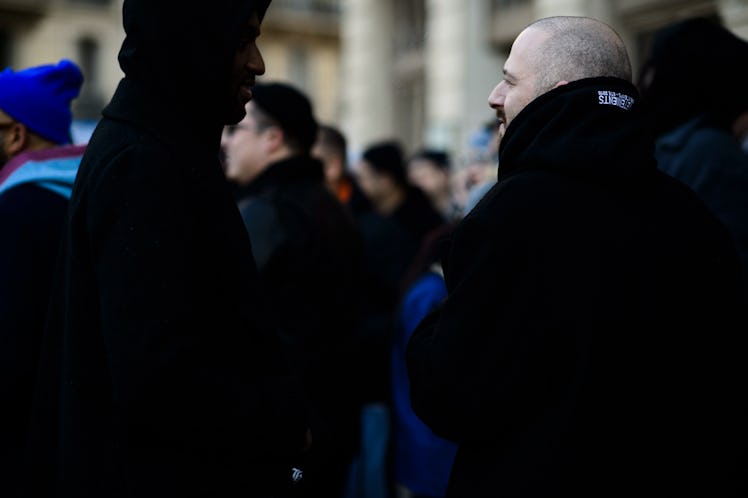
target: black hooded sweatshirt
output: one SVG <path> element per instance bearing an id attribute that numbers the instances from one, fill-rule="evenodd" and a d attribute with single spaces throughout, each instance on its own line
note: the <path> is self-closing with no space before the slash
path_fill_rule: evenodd
<path id="1" fill-rule="evenodd" d="M 409 343 L 407 358 L 414 411 L 438 434 L 460 444 L 447 491 L 451 497 L 672 496 L 739 496 L 738 455 L 745 454 L 745 411 L 741 406 L 743 353 L 738 352 L 740 324 L 733 326 L 740 295 L 737 261 L 727 233 L 689 189 L 656 170 L 652 145 L 632 105 L 638 94 L 632 85 L 611 77 L 576 81 L 546 93 L 529 104 L 508 127 L 501 144 L 498 182 L 456 229 L 443 265 L 449 294 L 444 304 L 422 322 Z"/>
<path id="2" fill-rule="evenodd" d="M 293 470 L 282 461 L 302 448 L 306 426 L 300 401 L 285 383 L 286 368 L 273 332 L 264 316 L 258 277 L 247 234 L 218 160 L 227 97 L 236 98 L 229 82 L 241 30 L 253 10 L 262 18 L 269 1 L 215 0 L 208 6 L 174 0 L 125 0 L 123 14 L 126 36 L 119 58 L 125 76 L 105 110 L 82 162 L 71 199 L 53 314 L 47 327 L 30 448 L 34 496 L 110 497 L 115 496 L 268 496 L 266 489 L 278 489 Z"/>

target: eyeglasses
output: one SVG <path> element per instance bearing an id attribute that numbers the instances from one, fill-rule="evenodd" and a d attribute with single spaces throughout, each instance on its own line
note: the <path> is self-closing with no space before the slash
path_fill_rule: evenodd
<path id="1" fill-rule="evenodd" d="M 254 129 L 249 126 L 240 124 L 235 124 L 237 125 L 229 125 L 225 127 L 226 134 L 229 136 L 233 136 L 237 131 L 241 130 L 250 131 Z"/>

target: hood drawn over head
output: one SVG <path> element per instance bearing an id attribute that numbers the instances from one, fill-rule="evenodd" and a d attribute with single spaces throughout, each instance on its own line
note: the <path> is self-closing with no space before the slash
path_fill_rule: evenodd
<path id="1" fill-rule="evenodd" d="M 271 0 L 213 0 L 207 4 L 192 3 L 179 0 L 124 0 L 123 21 L 126 36 L 119 53 L 119 64 L 128 79 L 133 81 L 175 110 L 189 112 L 190 119 L 206 121 L 214 125 L 223 120 L 230 103 L 232 72 L 232 64 L 239 46 L 241 32 L 253 11 L 261 21 Z"/>
<path id="2" fill-rule="evenodd" d="M 715 22 L 705 18 L 690 18 L 667 26 L 655 33 L 652 48 L 649 59 L 641 71 L 642 79 L 639 84 L 642 95 L 642 107 L 650 116 L 657 135 L 661 135 L 675 127 L 698 116 L 706 116 L 712 126 L 729 130 L 736 116 L 748 109 L 748 93 L 744 90 L 748 84 L 748 73 L 744 69 L 748 63 L 748 43 Z"/>

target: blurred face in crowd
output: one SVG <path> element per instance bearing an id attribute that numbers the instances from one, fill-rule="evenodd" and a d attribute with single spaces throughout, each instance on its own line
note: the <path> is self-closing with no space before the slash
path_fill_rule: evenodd
<path id="1" fill-rule="evenodd" d="M 245 116 L 238 124 L 225 127 L 222 137 L 221 144 L 225 154 L 225 173 L 228 179 L 240 185 L 245 185 L 252 181 L 270 162 L 269 155 L 272 145 L 272 137 L 273 127 L 260 127 L 253 102 L 249 102 Z"/>
<path id="2" fill-rule="evenodd" d="M 244 116 L 245 106 L 251 99 L 251 87 L 255 85 L 255 77 L 265 73 L 264 61 L 256 42 L 260 34 L 260 22 L 257 14 L 252 12 L 246 25 L 242 31 L 233 64 L 231 83 L 232 87 L 233 101 L 231 110 L 226 123 L 236 123 Z"/>
<path id="3" fill-rule="evenodd" d="M 375 204 L 387 194 L 392 182 L 388 176 L 380 173 L 367 161 L 362 159 L 356 165 L 354 169 L 356 173 L 359 186 L 368 199 L 369 199 Z"/>
<path id="4" fill-rule="evenodd" d="M 326 185 L 334 192 L 337 186 L 343 179 L 345 168 L 344 159 L 334 151 L 317 140 L 312 148 L 311 153 L 312 157 L 316 158 L 322 162 Z"/>
<path id="5" fill-rule="evenodd" d="M 450 179 L 447 171 L 426 158 L 414 158 L 409 161 L 408 168 L 408 178 L 411 183 L 418 187 L 430 197 L 437 198 L 445 193 L 449 191 L 449 185 Z"/>
<path id="6" fill-rule="evenodd" d="M 530 27 L 520 33 L 514 42 L 503 69 L 503 78 L 490 94 L 488 101 L 490 107 L 495 110 L 499 123 L 499 141 L 503 136 L 507 127 L 525 106 L 548 89 L 542 90 L 538 89 L 538 83 L 539 77 L 538 70 L 533 63 L 538 59 L 540 48 L 550 35 L 541 29 Z"/>

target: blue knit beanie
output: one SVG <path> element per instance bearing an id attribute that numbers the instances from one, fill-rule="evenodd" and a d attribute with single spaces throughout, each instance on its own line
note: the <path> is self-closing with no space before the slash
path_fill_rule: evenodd
<path id="1" fill-rule="evenodd" d="M 44 65 L 33 67 L 15 72 L 9 68 L 0 73 L 0 109 L 17 121 L 23 124 L 37 134 L 58 144 L 71 143 L 70 129 L 72 120 L 71 101 L 78 96 L 83 80 L 83 76 L 80 70 L 73 62 L 63 59 L 56 65 Z"/>

